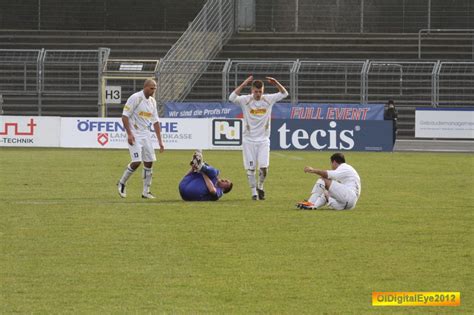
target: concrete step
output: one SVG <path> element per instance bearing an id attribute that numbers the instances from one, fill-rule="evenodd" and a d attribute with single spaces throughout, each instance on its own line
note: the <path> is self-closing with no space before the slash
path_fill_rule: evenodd
<path id="1" fill-rule="evenodd" d="M 17 37 L 28 36 L 38 36 L 55 37 L 53 36 L 63 37 L 72 36 L 70 37 L 86 36 L 109 37 L 129 37 L 133 38 L 146 37 L 171 37 L 173 38 L 181 36 L 183 32 L 169 31 L 97 31 L 89 30 L 85 31 L 81 30 L 15 30 L 2 29 L 4 30 L 0 30 L 0 35 L 8 35 Z"/>

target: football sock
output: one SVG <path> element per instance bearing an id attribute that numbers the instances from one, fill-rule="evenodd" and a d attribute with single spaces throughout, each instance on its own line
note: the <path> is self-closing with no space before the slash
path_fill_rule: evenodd
<path id="1" fill-rule="evenodd" d="M 325 199 L 324 193 L 325 191 L 325 182 L 321 179 L 322 178 L 318 179 L 312 190 L 311 195 L 308 201 L 314 204 L 315 204 L 320 197 Z"/>
<path id="2" fill-rule="evenodd" d="M 143 194 L 147 194 L 150 190 L 151 185 L 152 181 L 152 168 L 149 168 L 143 167 Z"/>
<path id="3" fill-rule="evenodd" d="M 248 182 L 252 192 L 252 196 L 257 195 L 256 184 L 255 170 L 247 170 L 247 172 Z"/>
<path id="4" fill-rule="evenodd" d="M 327 202 L 326 196 L 324 194 L 320 196 L 319 196 L 317 200 L 314 202 L 313 203 L 315 208 L 319 208 L 325 205 Z"/>
<path id="5" fill-rule="evenodd" d="M 135 170 L 130 167 L 130 164 L 129 164 L 123 174 L 120 180 L 120 184 L 121 183 L 125 185 L 128 180 L 130 177 L 135 171 Z"/>
<path id="6" fill-rule="evenodd" d="M 263 190 L 263 185 L 266 178 L 267 173 L 267 169 L 266 168 L 264 169 L 260 168 L 262 169 L 259 169 L 259 174 L 258 185 L 258 189 Z"/>

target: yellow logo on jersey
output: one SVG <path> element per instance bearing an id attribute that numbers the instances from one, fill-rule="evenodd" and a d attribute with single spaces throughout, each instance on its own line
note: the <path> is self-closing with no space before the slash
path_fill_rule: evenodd
<path id="1" fill-rule="evenodd" d="M 250 114 L 261 116 L 265 115 L 267 111 L 267 109 L 263 108 L 259 109 L 252 109 L 250 110 Z"/>
<path id="2" fill-rule="evenodd" d="M 148 112 L 144 112 L 142 111 L 137 114 L 140 116 L 146 118 L 150 118 L 152 117 L 152 113 Z"/>
<path id="3" fill-rule="evenodd" d="M 124 108 L 125 111 L 129 111 L 130 109 L 131 108 L 127 105 L 125 105 Z"/>

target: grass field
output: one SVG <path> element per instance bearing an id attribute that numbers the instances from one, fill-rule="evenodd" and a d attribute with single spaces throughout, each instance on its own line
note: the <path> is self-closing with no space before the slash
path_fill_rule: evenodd
<path id="1" fill-rule="evenodd" d="M 362 314 L 454 314 L 474 312 L 473 265 L 474 156 L 469 154 L 395 153 L 347 153 L 346 158 L 359 172 L 362 179 L 362 194 L 356 209 L 351 211 L 296 211 L 295 202 L 307 197 L 316 177 L 302 172 L 304 165 L 329 168 L 329 152 L 272 152 L 270 172 L 266 183 L 267 201 L 251 201 L 240 152 L 204 151 L 206 160 L 222 170 L 222 175 L 234 181 L 234 190 L 218 202 L 188 203 L 181 201 L 177 190 L 178 182 L 186 171 L 192 151 L 169 151 L 159 155 L 159 162 L 155 165 L 153 191 L 158 198 L 152 201 L 141 199 L 141 176 L 136 174 L 129 181 L 127 199 L 119 199 L 115 185 L 128 161 L 128 151 L 118 150 L 12 149 L 0 148 L 0 313 L 175 313 Z M 461 307 L 371 307 L 372 291 L 461 291 Z"/>

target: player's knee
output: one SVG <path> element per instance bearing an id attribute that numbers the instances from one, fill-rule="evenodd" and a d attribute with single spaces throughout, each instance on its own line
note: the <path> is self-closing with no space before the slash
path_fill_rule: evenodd
<path id="1" fill-rule="evenodd" d="M 324 179 L 323 178 L 319 178 L 316 182 L 316 184 L 322 188 L 325 188 L 326 184 Z"/>
<path id="2" fill-rule="evenodd" d="M 325 183 L 323 179 L 321 178 L 319 178 L 316 182 L 313 188 L 311 193 L 317 195 L 315 196 L 319 196 L 323 195 L 326 189 L 325 187 Z"/>
<path id="3" fill-rule="evenodd" d="M 134 170 L 135 170 L 140 166 L 141 162 L 137 162 L 139 161 L 135 162 L 131 162 L 129 165 L 130 168 Z"/>
<path id="4" fill-rule="evenodd" d="M 247 169 L 247 174 L 248 176 L 252 176 L 255 175 L 255 170 L 253 169 Z"/>
<path id="5" fill-rule="evenodd" d="M 268 172 L 268 168 L 260 168 L 260 173 L 262 176 L 266 176 Z"/>

